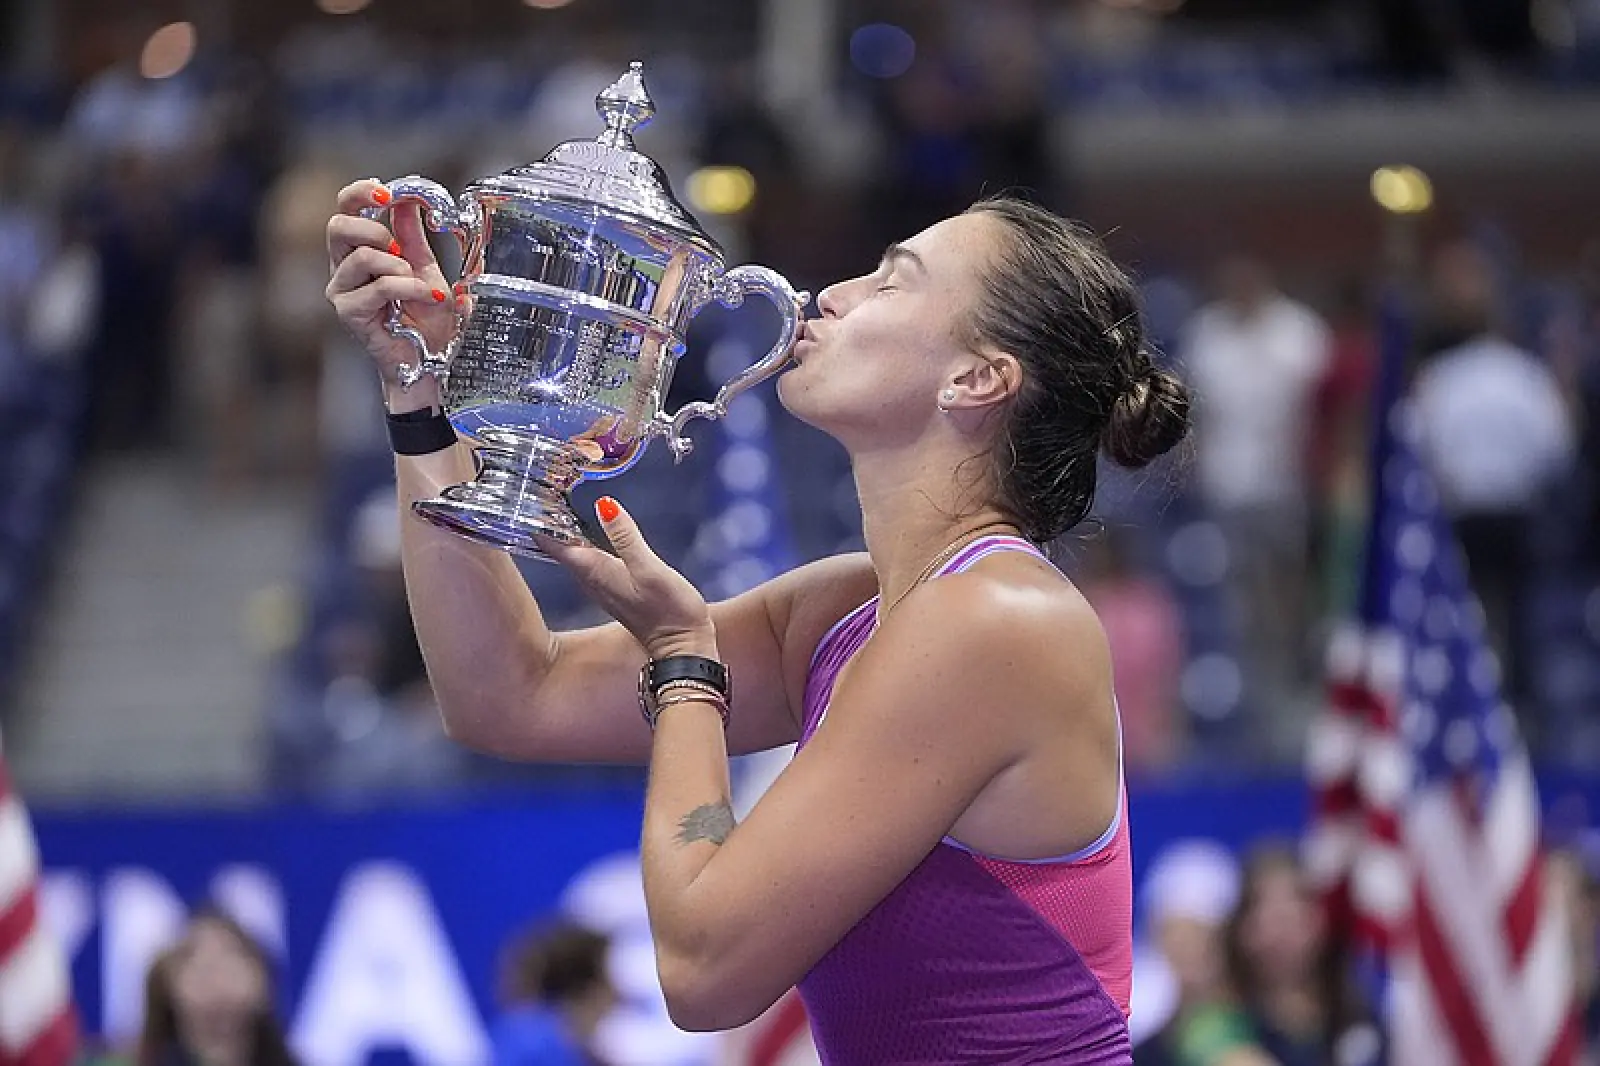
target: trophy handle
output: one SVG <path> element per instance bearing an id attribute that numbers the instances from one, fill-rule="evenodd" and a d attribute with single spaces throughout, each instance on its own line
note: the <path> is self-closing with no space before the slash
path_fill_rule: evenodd
<path id="1" fill-rule="evenodd" d="M 394 198 L 384 208 L 370 208 L 362 212 L 365 217 L 377 218 L 403 203 L 418 203 L 424 206 L 422 221 L 427 228 L 435 232 L 449 232 L 457 238 L 464 254 L 481 229 L 481 217 L 478 212 L 458 206 L 449 191 L 437 183 L 419 176 L 413 175 L 385 183 Z M 391 301 L 386 329 L 393 336 L 410 341 L 418 352 L 419 360 L 416 365 L 399 365 L 396 375 L 403 388 L 408 389 L 426 375 L 431 375 L 443 383 L 460 338 L 465 318 L 458 304 L 456 309 L 455 328 L 449 341 L 439 354 L 431 353 L 421 331 L 405 323 L 400 301 Z"/>
<path id="2" fill-rule="evenodd" d="M 801 327 L 803 307 L 811 300 L 808 292 L 796 291 L 782 275 L 766 267 L 745 265 L 723 273 L 714 284 L 710 297 L 730 309 L 739 307 L 747 294 L 759 294 L 771 300 L 783 316 L 778 340 L 764 357 L 725 383 L 712 401 L 698 401 L 685 404 L 675 415 L 663 416 L 662 428 L 675 459 L 680 461 L 692 451 L 693 442 L 682 433 L 688 423 L 696 418 L 715 419 L 726 415 L 729 403 L 737 396 L 774 375 L 787 363 Z"/>

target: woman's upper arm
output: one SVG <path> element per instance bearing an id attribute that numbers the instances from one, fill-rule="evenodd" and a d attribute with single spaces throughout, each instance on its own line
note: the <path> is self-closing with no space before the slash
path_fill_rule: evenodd
<path id="1" fill-rule="evenodd" d="M 738 596 L 710 605 L 721 657 L 730 667 L 735 698 L 728 738 L 730 755 L 761 751 L 797 740 L 805 671 L 815 645 L 833 624 L 871 595 L 876 583 L 864 555 L 824 559 L 795 569 Z M 477 745 L 500 757 L 530 761 L 641 764 L 648 760 L 652 736 L 638 709 L 638 678 L 645 656 L 637 641 L 618 623 L 554 634 L 553 667 L 488 744 Z"/>

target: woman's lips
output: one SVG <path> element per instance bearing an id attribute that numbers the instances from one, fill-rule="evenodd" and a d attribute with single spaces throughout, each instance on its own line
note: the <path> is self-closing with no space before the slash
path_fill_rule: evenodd
<path id="1" fill-rule="evenodd" d="M 804 345 L 815 343 L 816 339 L 811 331 L 809 319 L 801 322 L 796 340 L 791 350 L 791 357 L 798 361 L 799 353 Z"/>

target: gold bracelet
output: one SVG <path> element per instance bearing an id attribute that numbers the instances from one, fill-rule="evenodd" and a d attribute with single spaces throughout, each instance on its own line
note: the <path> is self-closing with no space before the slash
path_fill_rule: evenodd
<path id="1" fill-rule="evenodd" d="M 656 701 L 657 718 L 667 708 L 674 705 L 692 703 L 699 703 L 711 705 L 719 712 L 725 730 L 731 718 L 729 706 L 714 689 L 706 692 L 685 692 L 677 695 L 660 698 Z"/>
<path id="2" fill-rule="evenodd" d="M 721 690 L 709 683 L 690 679 L 680 679 L 667 682 L 657 688 L 655 694 L 658 699 L 663 695 L 676 689 L 688 690 L 705 694 L 721 702 L 727 702 Z"/>

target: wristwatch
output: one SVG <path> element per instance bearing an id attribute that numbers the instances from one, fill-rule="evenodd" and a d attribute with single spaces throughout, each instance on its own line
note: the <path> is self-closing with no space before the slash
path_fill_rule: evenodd
<path id="1" fill-rule="evenodd" d="M 642 715 L 653 731 L 660 708 L 656 697 L 663 687 L 675 682 L 690 683 L 684 687 L 704 687 L 712 702 L 720 702 L 726 721 L 727 709 L 731 702 L 731 676 L 726 666 L 718 661 L 701 656 L 683 655 L 647 661 L 641 670 L 639 681 L 639 701 Z"/>

